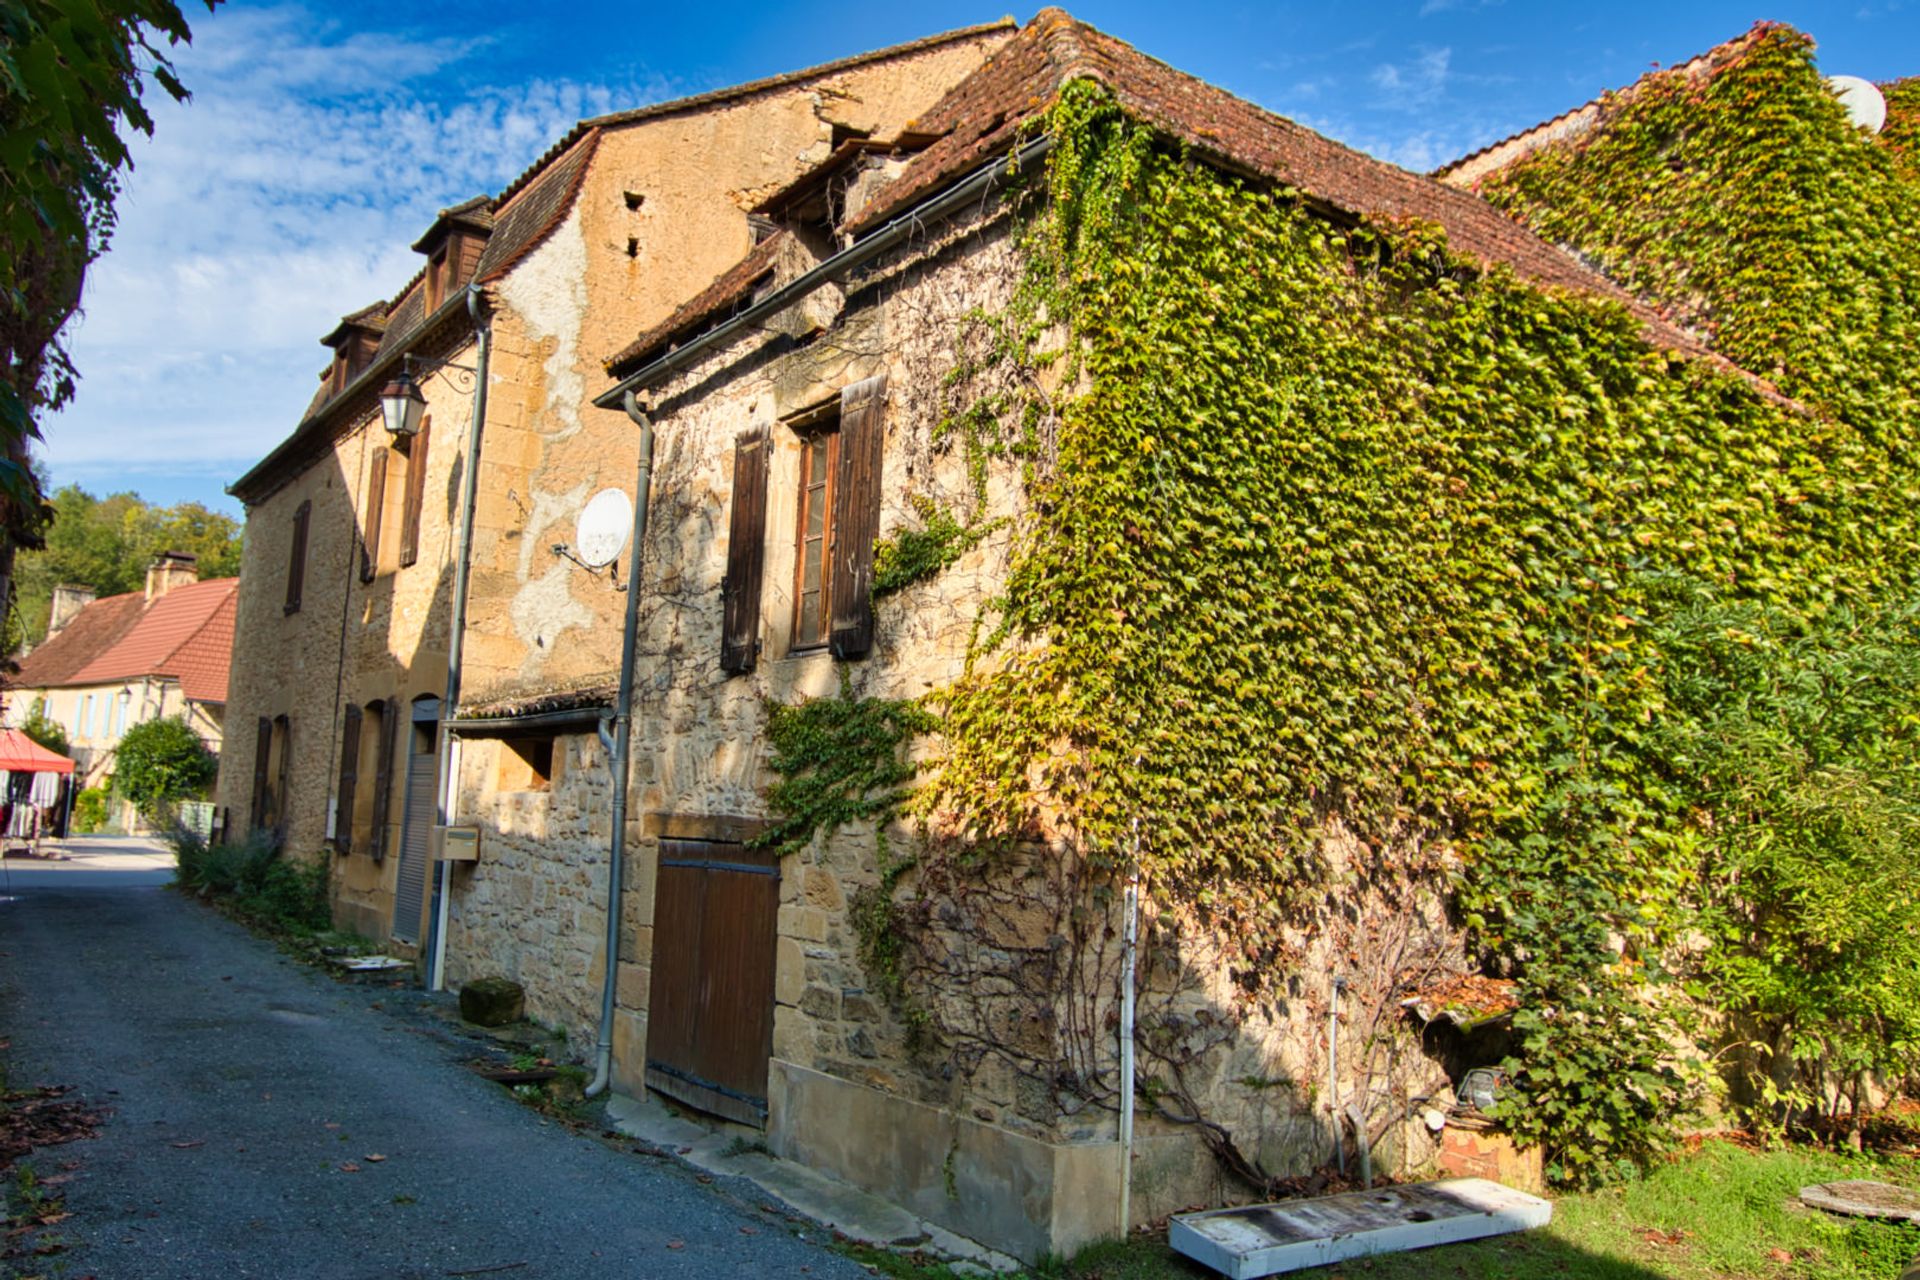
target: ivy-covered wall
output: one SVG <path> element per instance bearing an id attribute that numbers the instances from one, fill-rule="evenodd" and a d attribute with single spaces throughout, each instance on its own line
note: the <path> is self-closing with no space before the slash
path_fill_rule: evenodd
<path id="1" fill-rule="evenodd" d="M 1568 210 L 1539 205 L 1554 235 L 1603 234 L 1642 253 L 1614 264 L 1808 408 L 1796 408 L 1722 367 L 1652 348 L 1619 306 L 1539 291 L 1502 269 L 1454 259 L 1435 230 L 1416 224 L 1339 230 L 1280 191 L 1259 190 L 1168 149 L 1090 84 L 1071 85 L 1049 121 L 1057 139 L 1020 299 L 998 322 L 1009 360 L 1068 366 L 1047 463 L 1037 469 L 995 641 L 1029 642 L 936 696 L 947 741 L 920 808 L 975 838 L 1062 834 L 1097 866 L 1141 870 L 1162 909 L 1222 937 L 1247 1010 L 1284 1011 L 1299 927 L 1323 907 L 1323 834 L 1337 825 L 1388 878 L 1413 847 L 1456 860 L 1456 906 L 1483 963 L 1521 981 L 1518 1131 L 1546 1143 L 1562 1177 L 1603 1176 L 1657 1146 L 1690 1090 L 1671 1047 L 1684 1024 L 1666 979 L 1699 924 L 1704 882 L 1715 880 L 1702 781 L 1674 757 L 1674 619 L 1704 606 L 1763 609 L 1789 630 L 1906 597 L 1916 564 L 1912 430 L 1918 210 L 1886 150 L 1847 130 L 1795 37 L 1780 32 L 1698 94 L 1642 96 L 1647 131 L 1600 135 L 1585 151 L 1622 156 L 1606 181 L 1585 186 L 1573 163 L 1543 152 L 1511 191 L 1566 191 Z M 1002 405 L 1001 431 L 1018 439 L 1033 415 Z"/>

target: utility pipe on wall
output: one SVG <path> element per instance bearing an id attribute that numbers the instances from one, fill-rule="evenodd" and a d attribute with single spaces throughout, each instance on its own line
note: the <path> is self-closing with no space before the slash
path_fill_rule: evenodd
<path id="1" fill-rule="evenodd" d="M 1130 1232 L 1130 1204 L 1131 1170 L 1135 1124 L 1135 1054 L 1137 946 L 1140 880 L 1138 864 L 1138 822 L 1136 818 L 1134 861 L 1125 892 L 1125 915 L 1120 1029 L 1121 1087 L 1120 1215 L 1119 1232 L 1123 1240 Z"/>
<path id="2" fill-rule="evenodd" d="M 611 1084 L 613 1033 L 618 973 L 623 876 L 630 767 L 631 713 L 636 661 L 642 550 L 647 527 L 654 441 L 653 423 L 631 389 L 623 395 L 623 409 L 640 430 L 639 455 L 634 499 L 620 677 L 612 719 L 614 724 L 609 757 L 612 787 L 610 813 L 612 824 L 609 858 L 604 975 L 595 1078 L 584 1091 L 586 1097 L 596 1097 Z"/>
<path id="3" fill-rule="evenodd" d="M 482 316 L 480 288 L 477 283 L 467 286 L 467 308 L 475 330 L 477 350 L 475 383 L 463 476 L 459 549 L 455 559 L 447 658 L 448 666 L 445 693 L 440 709 L 436 822 L 441 829 L 450 824 L 454 814 L 458 751 L 451 730 L 461 690 L 464 630 L 467 607 L 480 456 L 487 404 L 490 345 L 490 320 Z M 429 919 L 428 988 L 434 992 L 444 989 L 447 923 L 450 910 L 451 864 L 439 859 Z"/>

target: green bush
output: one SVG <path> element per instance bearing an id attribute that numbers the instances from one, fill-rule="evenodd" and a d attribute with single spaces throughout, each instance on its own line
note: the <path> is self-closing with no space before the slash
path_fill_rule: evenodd
<path id="1" fill-rule="evenodd" d="M 176 826 L 164 838 L 176 854 L 178 886 L 205 898 L 223 901 L 242 917 L 279 932 L 306 933 L 329 929 L 331 921 L 327 890 L 327 868 L 323 859 L 306 864 L 287 858 L 269 834 L 259 831 L 238 844 L 213 844 L 186 828 Z"/>
<path id="2" fill-rule="evenodd" d="M 126 730 L 117 749 L 113 787 L 149 818 L 160 818 L 173 802 L 198 796 L 215 780 L 218 762 L 193 730 L 178 715 L 145 722 Z"/>
<path id="3" fill-rule="evenodd" d="M 75 833 L 87 834 L 104 830 L 108 821 L 107 791 L 101 788 L 85 788 L 76 795 L 72 813 L 72 827 Z"/>

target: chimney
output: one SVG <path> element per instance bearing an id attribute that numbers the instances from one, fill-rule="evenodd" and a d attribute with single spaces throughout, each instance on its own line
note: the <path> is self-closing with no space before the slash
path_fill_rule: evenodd
<path id="1" fill-rule="evenodd" d="M 167 551 L 159 554 L 147 570 L 145 598 L 148 606 L 175 588 L 196 582 L 198 578 L 197 556 L 191 553 Z"/>
<path id="2" fill-rule="evenodd" d="M 53 587 L 47 638 L 51 638 L 62 630 L 75 616 L 96 599 L 97 592 L 89 586 L 73 584 L 60 584 Z"/>

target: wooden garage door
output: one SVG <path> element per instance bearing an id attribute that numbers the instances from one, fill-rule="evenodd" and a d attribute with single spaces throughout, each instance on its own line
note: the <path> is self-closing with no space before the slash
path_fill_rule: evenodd
<path id="1" fill-rule="evenodd" d="M 765 1125 L 768 1062 L 771 1052 L 779 870 L 775 856 L 734 843 L 663 839 L 660 845 L 648 1018 L 646 1084 L 691 1106 L 744 1123 Z"/>

